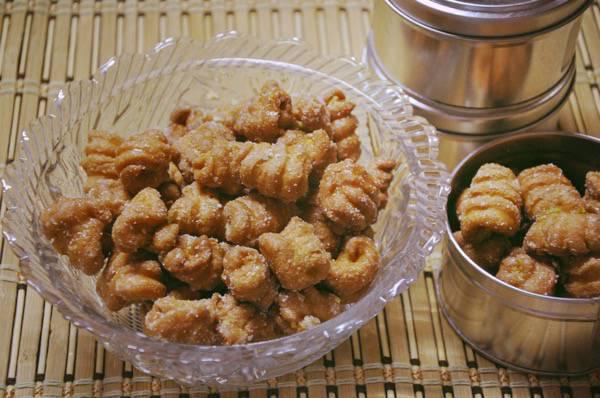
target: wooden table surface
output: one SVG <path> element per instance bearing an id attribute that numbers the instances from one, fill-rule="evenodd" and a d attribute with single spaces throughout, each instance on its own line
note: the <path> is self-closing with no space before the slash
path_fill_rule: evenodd
<path id="1" fill-rule="evenodd" d="M 160 40 L 170 36 L 189 36 L 202 40 L 221 32 L 234 29 L 264 38 L 299 36 L 327 54 L 360 56 L 368 30 L 372 2 L 368 0 L 270 0 L 187 0 L 103 0 L 15 0 L 0 2 L 0 164 L 4 165 L 14 158 L 17 132 L 45 111 L 63 83 L 76 79 L 87 79 L 108 57 L 125 52 L 144 51 Z M 440 314 L 433 289 L 435 282 L 427 269 L 410 290 L 391 302 L 382 313 L 325 358 L 296 373 L 254 386 L 246 391 L 219 394 L 223 396 L 288 397 L 444 397 L 600 397 L 600 373 L 574 378 L 539 377 L 512 371 L 496 365 L 477 354 L 460 340 Z M 189 389 L 145 375 L 108 352 L 86 331 L 75 328 L 28 286 L 19 274 L 18 260 L 3 241 L 0 275 L 0 397 L 57 396 L 202 396 L 219 392 L 205 388 Z M 577 44 L 577 83 L 567 105 L 560 114 L 558 128 L 600 135 L 600 1 L 596 1 L 583 18 L 582 31 Z M 432 262 L 440 261 L 438 254 L 431 257 Z"/>

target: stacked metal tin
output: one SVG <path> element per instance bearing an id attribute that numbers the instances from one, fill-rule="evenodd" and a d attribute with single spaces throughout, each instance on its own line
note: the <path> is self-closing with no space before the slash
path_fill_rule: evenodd
<path id="1" fill-rule="evenodd" d="M 582 12 L 591 4 L 592 0 L 375 0 L 371 33 L 367 50 L 369 62 L 378 73 L 401 85 L 409 95 L 417 113 L 425 117 L 441 131 L 442 157 L 452 165 L 481 143 L 515 132 L 532 129 L 555 115 L 566 101 L 575 80 L 575 48 Z"/>

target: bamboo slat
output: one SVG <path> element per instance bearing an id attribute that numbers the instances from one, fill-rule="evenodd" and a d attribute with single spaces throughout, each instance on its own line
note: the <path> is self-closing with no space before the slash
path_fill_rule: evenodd
<path id="1" fill-rule="evenodd" d="M 74 327 L 22 280 L 17 259 L 2 241 L 0 272 L 0 362 L 0 397 L 89 397 L 254 397 L 307 398 L 372 397 L 517 398 L 600 398 L 600 374 L 571 378 L 538 377 L 499 367 L 477 354 L 458 337 L 440 312 L 435 294 L 435 281 L 430 273 L 423 274 L 411 288 L 386 306 L 385 310 L 330 354 L 299 371 L 237 392 L 222 392 L 204 387 L 188 388 L 143 374 L 108 351 L 87 332 Z M 37 116 L 52 108 L 51 102 L 65 82 L 75 79 L 88 79 L 103 62 L 117 54 L 147 51 L 159 40 L 183 35 L 202 40 L 233 29 L 265 39 L 297 36 L 329 55 L 351 55 L 360 59 L 369 28 L 372 0 L 7 0 L 0 3 L 0 169 L 13 158 L 19 131 Z M 574 92 L 557 119 L 560 130 L 600 135 L 600 0 L 596 0 L 582 20 L 582 31 L 577 43 L 577 77 Z"/>
<path id="2" fill-rule="evenodd" d="M 7 27 L 2 30 L 7 31 L 3 57 L 2 72 L 2 80 L 0 83 L 0 131 L 9 133 L 0 134 L 0 162 L 3 163 L 9 159 L 9 145 L 16 132 L 16 121 L 13 123 L 14 110 L 14 106 L 17 99 L 16 94 L 17 90 L 18 62 L 22 53 L 22 39 L 25 28 L 25 24 L 27 9 L 27 2 L 24 0 L 17 0 L 12 3 L 10 18 L 4 22 Z"/>

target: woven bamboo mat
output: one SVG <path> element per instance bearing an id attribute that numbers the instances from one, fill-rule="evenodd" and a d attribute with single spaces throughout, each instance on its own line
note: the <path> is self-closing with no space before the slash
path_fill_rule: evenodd
<path id="1" fill-rule="evenodd" d="M 234 29 L 264 38 L 299 36 L 328 54 L 351 54 L 359 57 L 368 29 L 371 0 L 311 0 L 307 1 L 243 0 L 186 1 L 164 0 L 30 0 L 0 1 L 0 165 L 14 158 L 16 133 L 38 116 L 45 113 L 48 103 L 66 81 L 87 78 L 100 64 L 115 54 L 145 50 L 163 38 L 183 35 L 202 40 L 220 32 Z M 483 397 L 600 397 L 600 373 L 576 378 L 546 378 L 515 372 L 499 367 L 478 355 L 460 340 L 440 314 L 434 293 L 432 274 L 426 271 L 410 290 L 390 303 L 384 311 L 337 349 L 312 365 L 298 372 L 238 393 L 220 393 L 224 397 L 402 397 L 406 396 Z M 0 275 L 0 397 L 53 396 L 171 396 L 217 396 L 218 392 L 204 388 L 190 390 L 143 374 L 104 350 L 88 332 L 75 328 L 30 288 L 20 276 L 17 259 L 2 241 Z M 600 135 L 600 0 L 583 18 L 583 30 L 578 42 L 578 72 L 575 90 L 559 119 L 559 129 Z"/>

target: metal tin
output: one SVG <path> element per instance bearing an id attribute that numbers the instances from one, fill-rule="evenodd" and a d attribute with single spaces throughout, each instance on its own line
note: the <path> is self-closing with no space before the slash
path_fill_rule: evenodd
<path id="1" fill-rule="evenodd" d="M 451 325 L 463 339 L 485 356 L 504 365 L 535 373 L 569 375 L 579 374 L 600 368 L 600 298 L 580 299 L 544 296 L 526 292 L 500 281 L 469 259 L 454 240 L 452 232 L 459 228 L 454 209 L 459 194 L 467 187 L 478 168 L 486 162 L 496 162 L 518 170 L 538 164 L 552 162 L 561 167 L 578 188 L 582 188 L 586 171 L 591 169 L 600 170 L 600 139 L 587 136 L 559 133 L 522 133 L 506 138 L 496 140 L 478 149 L 457 166 L 451 178 L 452 190 L 447 203 L 448 222 L 443 266 L 438 275 L 437 292 L 442 310 Z"/>
<path id="2" fill-rule="evenodd" d="M 574 55 L 581 14 L 590 4 L 590 0 L 549 1 L 545 0 L 471 1 L 427 0 L 379 0 L 375 2 L 372 30 L 367 47 L 368 62 L 379 73 L 401 85 L 411 97 L 417 113 L 423 115 L 441 130 L 466 134 L 498 133 L 519 130 L 552 113 L 567 97 L 573 84 L 575 72 Z"/>

